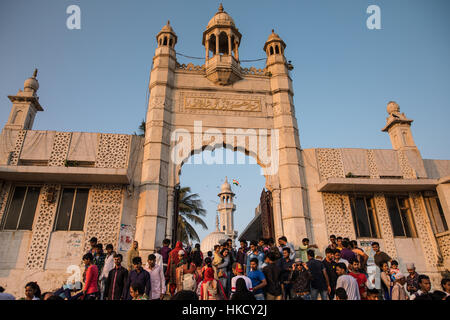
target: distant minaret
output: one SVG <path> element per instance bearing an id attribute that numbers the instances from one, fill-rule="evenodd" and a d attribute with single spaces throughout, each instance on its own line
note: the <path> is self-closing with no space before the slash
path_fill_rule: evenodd
<path id="1" fill-rule="evenodd" d="M 232 192 L 230 184 L 228 182 L 226 177 L 225 181 L 221 187 L 221 191 L 218 195 L 220 199 L 220 203 L 217 209 L 220 215 L 221 228 L 220 231 L 223 232 L 230 238 L 234 241 L 237 236 L 237 231 L 234 230 L 234 214 L 236 207 L 233 201 L 235 194 Z"/>
<path id="2" fill-rule="evenodd" d="M 400 112 L 400 108 L 398 104 L 394 101 L 390 101 L 387 106 L 387 110 L 389 117 L 387 118 L 385 127 L 381 130 L 384 132 L 388 132 L 391 140 L 392 146 L 394 150 L 409 150 L 413 149 L 418 151 L 412 135 L 411 128 L 412 119 L 408 119 L 405 114 Z"/>
<path id="3" fill-rule="evenodd" d="M 39 102 L 39 97 L 36 95 L 39 88 L 39 84 L 37 78 L 38 69 L 35 69 L 32 76 L 24 82 L 24 90 L 19 90 L 17 94 L 8 96 L 12 104 L 10 115 L 7 122 L 4 127 L 5 129 L 30 130 L 32 129 L 33 124 L 37 111 L 43 111 L 43 109 Z"/>

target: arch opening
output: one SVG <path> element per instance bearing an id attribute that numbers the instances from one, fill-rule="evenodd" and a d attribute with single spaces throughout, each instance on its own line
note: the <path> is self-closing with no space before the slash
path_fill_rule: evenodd
<path id="1" fill-rule="evenodd" d="M 263 234 L 260 218 L 261 212 L 258 211 L 262 190 L 267 188 L 268 181 L 266 177 L 260 174 L 261 167 L 256 162 L 250 152 L 225 145 L 218 145 L 212 150 L 203 148 L 196 150 L 192 150 L 190 155 L 183 162 L 184 164 L 177 173 L 181 188 L 189 186 L 193 193 L 198 193 L 208 214 L 204 218 L 209 230 L 204 230 L 200 227 L 194 225 L 201 241 L 215 230 L 216 215 L 219 217 L 219 230 L 226 233 L 230 231 L 230 222 L 233 227 L 233 231 L 238 231 L 235 244 L 239 246 L 237 241 L 244 231 L 248 240 L 258 240 Z M 244 156 L 245 160 L 243 164 L 232 165 L 228 164 L 207 164 L 207 158 L 212 157 L 211 153 L 222 151 L 224 159 L 232 157 Z M 231 187 L 233 194 L 221 194 L 221 186 L 225 179 L 225 175 Z M 235 206 L 234 214 L 230 216 L 231 208 Z M 225 235 L 230 238 L 230 233 Z"/>
<path id="2" fill-rule="evenodd" d="M 211 51 L 213 54 L 214 56 L 216 53 L 216 36 L 213 34 L 211 34 L 209 38 L 209 42 L 208 47 L 210 52 Z"/>
<path id="3" fill-rule="evenodd" d="M 228 36 L 223 30 L 219 35 L 219 54 L 223 54 L 228 55 L 229 53 Z"/>

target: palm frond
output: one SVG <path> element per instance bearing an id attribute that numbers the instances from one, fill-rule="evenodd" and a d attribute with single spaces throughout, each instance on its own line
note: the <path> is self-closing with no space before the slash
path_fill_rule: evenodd
<path id="1" fill-rule="evenodd" d="M 195 215 L 191 214 L 187 213 L 189 214 L 185 214 L 182 216 L 189 220 L 193 222 L 197 225 L 200 225 L 204 228 L 202 229 L 207 229 L 207 226 L 205 222 L 199 217 Z"/>
<path id="2" fill-rule="evenodd" d="M 185 228 L 187 235 L 188 235 L 190 240 L 193 240 L 199 242 L 200 240 L 198 235 L 194 228 L 188 223 L 185 224 Z"/>
<path id="3" fill-rule="evenodd" d="M 192 222 L 197 225 L 200 225 L 204 229 L 208 229 L 208 228 L 205 222 L 201 217 L 206 216 L 206 211 L 203 207 L 203 204 L 198 193 L 191 193 L 191 187 L 181 187 L 179 193 L 178 209 L 179 211 L 178 234 L 180 238 L 179 240 L 186 243 L 191 240 L 200 241 L 199 237 L 194 227 L 189 223 Z"/>

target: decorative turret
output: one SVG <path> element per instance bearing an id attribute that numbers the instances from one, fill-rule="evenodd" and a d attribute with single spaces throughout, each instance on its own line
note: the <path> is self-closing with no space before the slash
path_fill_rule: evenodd
<path id="1" fill-rule="evenodd" d="M 285 42 L 274 32 L 273 28 L 272 31 L 264 45 L 263 49 L 266 53 L 267 57 L 266 63 L 266 67 L 272 75 L 277 74 L 284 74 L 288 75 L 289 73 L 288 71 L 293 69 L 293 67 L 290 63 L 288 64 L 284 55 L 284 53 L 286 46 Z"/>
<path id="2" fill-rule="evenodd" d="M 205 46 L 205 59 L 206 75 L 208 79 L 217 84 L 226 85 L 233 83 L 241 79 L 239 59 L 239 49 L 240 41 L 242 36 L 236 27 L 233 20 L 223 8 L 222 4 L 220 4 L 218 11 L 209 22 L 203 34 L 202 44 Z M 210 58 L 210 51 L 212 56 Z"/>
<path id="3" fill-rule="evenodd" d="M 37 112 L 44 110 L 39 102 L 39 98 L 36 93 L 39 88 L 39 83 L 36 77 L 39 70 L 35 69 L 32 76 L 24 81 L 24 90 L 19 90 L 17 94 L 9 96 L 8 97 L 13 104 L 11 110 L 10 115 L 4 129 L 22 129 L 31 130 Z"/>
<path id="4" fill-rule="evenodd" d="M 386 124 L 382 131 L 384 132 L 388 132 L 391 140 L 392 146 L 394 150 L 417 149 L 411 131 L 411 124 L 413 120 L 406 117 L 404 113 L 400 113 L 400 108 L 398 104 L 394 101 L 390 101 L 387 106 L 387 112 L 389 115 L 386 119 Z"/>
<path id="5" fill-rule="evenodd" d="M 174 48 L 176 43 L 177 43 L 177 36 L 170 24 L 170 22 L 168 19 L 167 23 L 156 36 L 158 47 L 167 46 L 171 47 L 169 48 Z"/>
<path id="6" fill-rule="evenodd" d="M 284 55 L 284 50 L 286 46 L 286 45 L 282 39 L 277 35 L 279 34 L 274 33 L 274 29 L 272 29 L 272 33 L 269 36 L 263 48 L 267 55 L 267 56 L 278 55 Z"/>

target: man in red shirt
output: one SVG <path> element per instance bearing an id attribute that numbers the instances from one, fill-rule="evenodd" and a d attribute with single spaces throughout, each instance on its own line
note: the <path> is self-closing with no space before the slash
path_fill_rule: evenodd
<path id="1" fill-rule="evenodd" d="M 83 289 L 84 300 L 96 300 L 99 293 L 98 286 L 98 270 L 97 266 L 93 262 L 93 257 L 91 253 L 86 253 L 83 257 L 83 262 L 86 268 L 86 274 L 85 285 Z"/>
<path id="2" fill-rule="evenodd" d="M 354 277 L 357 281 L 361 298 L 361 300 L 365 300 L 367 299 L 368 281 L 368 280 L 365 274 L 360 272 L 360 264 L 358 260 L 353 260 L 351 264 L 352 268 L 352 272 L 349 273 L 350 276 Z"/>

